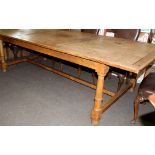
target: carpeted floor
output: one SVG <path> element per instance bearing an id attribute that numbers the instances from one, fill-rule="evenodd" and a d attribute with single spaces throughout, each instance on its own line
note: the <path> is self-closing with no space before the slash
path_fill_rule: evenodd
<path id="1" fill-rule="evenodd" d="M 0 72 L 0 125 L 3 126 L 5 125 L 10 126 L 14 125 L 21 126 L 45 125 L 49 126 L 53 125 L 60 126 L 58 125 L 67 126 L 87 126 L 91 125 L 90 119 L 90 115 L 92 108 L 95 91 L 87 87 L 64 78 L 42 69 L 38 67 L 28 63 L 23 63 L 17 65 L 11 66 L 6 73 Z M 124 95 L 102 115 L 102 118 L 100 124 L 102 126 L 129 126 L 133 115 L 133 101 L 137 91 L 133 92 L 128 92 Z M 154 111 L 153 107 L 149 104 L 140 106 L 140 116 L 148 114 Z M 115 76 L 111 79 L 106 81 L 106 86 L 112 90 L 114 90 L 117 82 Z M 83 79 L 92 80 L 91 74 L 89 72 L 83 71 L 82 76 Z M 65 66 L 65 70 L 74 74 L 76 73 L 76 69 L 70 66 Z M 148 125 L 140 118 L 135 125 Z M 105 98 L 109 98 L 106 95 Z"/>

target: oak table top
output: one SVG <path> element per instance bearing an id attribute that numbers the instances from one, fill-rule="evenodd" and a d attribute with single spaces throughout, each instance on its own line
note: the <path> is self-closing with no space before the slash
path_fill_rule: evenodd
<path id="1" fill-rule="evenodd" d="M 137 42 L 119 38 L 108 37 L 98 36 L 92 34 L 76 32 L 63 31 L 59 30 L 53 30 L 45 29 L 47 30 L 40 29 L 36 30 L 30 29 L 11 30 L 3 29 L 5 30 L 0 30 L 0 38 L 4 38 L 6 36 L 11 38 L 23 40 L 23 41 L 50 49 L 56 50 L 65 53 L 90 60 L 108 65 L 114 67 L 137 73 L 145 67 L 150 61 L 154 61 L 155 55 L 155 45 L 144 43 Z"/>

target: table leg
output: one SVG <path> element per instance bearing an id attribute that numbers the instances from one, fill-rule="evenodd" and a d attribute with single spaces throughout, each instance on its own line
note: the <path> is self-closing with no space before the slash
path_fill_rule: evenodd
<path id="1" fill-rule="evenodd" d="M 139 76 L 130 72 L 129 75 L 129 81 L 132 85 L 131 89 L 130 87 L 130 92 L 133 92 L 135 89 L 137 82 L 137 77 Z"/>
<path id="2" fill-rule="evenodd" d="M 99 123 L 101 116 L 102 111 L 101 106 L 103 98 L 103 91 L 104 83 L 104 79 L 109 69 L 110 68 L 106 66 L 102 66 L 102 68 L 101 68 L 97 71 L 98 77 L 96 92 L 95 98 L 94 105 L 91 115 L 92 124 L 95 125 L 97 125 Z"/>
<path id="3" fill-rule="evenodd" d="M 0 59 L 2 67 L 2 71 L 5 72 L 6 72 L 7 68 L 7 65 L 5 61 L 5 55 L 3 47 L 3 42 L 4 41 L 0 40 Z"/>
<path id="4" fill-rule="evenodd" d="M 132 85 L 131 89 L 130 87 L 130 92 L 133 92 L 135 90 L 137 79 L 131 79 L 130 81 Z"/>

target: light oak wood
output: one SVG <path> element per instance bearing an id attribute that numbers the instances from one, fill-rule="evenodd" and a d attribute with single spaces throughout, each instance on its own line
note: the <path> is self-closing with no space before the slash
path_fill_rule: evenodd
<path id="1" fill-rule="evenodd" d="M 3 42 L 4 41 L 0 40 L 0 54 L 1 64 L 3 72 L 6 72 L 7 68 L 7 65 L 5 61 L 5 54 L 3 46 Z"/>
<path id="2" fill-rule="evenodd" d="M 103 99 L 102 92 L 104 85 L 104 79 L 107 73 L 108 73 L 109 68 L 110 67 L 104 65 L 100 66 L 100 69 L 99 67 L 97 71 L 96 69 L 98 75 L 98 79 L 97 84 L 96 92 L 94 105 L 91 116 L 92 120 L 92 124 L 95 125 L 97 125 L 101 117 L 101 113 L 102 111 L 101 107 Z"/>
<path id="3" fill-rule="evenodd" d="M 104 80 L 107 73 L 110 67 L 114 67 L 128 71 L 139 75 L 144 72 L 147 67 L 154 61 L 155 57 L 155 46 L 153 45 L 131 41 L 125 39 L 97 36 L 93 34 L 78 32 L 68 31 L 43 29 L 39 30 L 20 30 L 0 30 L 0 53 L 2 68 L 3 71 L 6 71 L 8 65 L 10 65 L 24 61 L 26 61 L 39 66 L 43 68 L 65 77 L 69 79 L 85 85 L 94 89 L 96 89 L 96 92 L 94 104 L 91 115 L 92 124 L 97 125 L 101 117 L 102 112 L 106 110 L 122 95 L 129 89 L 135 87 L 135 81 L 136 80 L 132 79 L 127 87 L 115 93 L 108 90 L 104 89 Z M 97 75 L 98 75 L 97 86 L 94 85 L 80 79 L 67 74 L 44 65 L 36 62 L 31 59 L 24 59 L 19 61 L 7 62 L 5 60 L 5 53 L 3 49 L 3 41 L 7 42 L 26 48 L 42 53 L 46 55 L 51 56 L 70 62 L 83 66 L 90 68 L 96 71 Z M 113 97 L 106 103 L 102 103 L 103 97 L 103 92 Z"/>
<path id="4" fill-rule="evenodd" d="M 0 34 L 4 34 L 3 37 L 10 42 L 27 47 L 30 47 L 26 44 L 31 42 L 31 46 L 34 45 L 58 51 L 61 51 L 61 53 L 65 53 L 97 62 L 103 63 L 109 66 L 112 66 L 126 70 L 137 73 L 141 70 L 145 68 L 146 64 L 154 60 L 154 45 L 149 44 L 145 43 L 139 43 L 131 41 L 125 39 L 108 37 L 101 36 L 97 36 L 92 34 L 76 32 L 72 32 L 56 30 L 42 30 L 29 30 L 15 30 L 7 32 L 7 30 L 0 30 Z M 8 36 L 13 37 L 11 40 Z M 5 38 L 4 35 L 7 35 L 7 38 Z M 23 44 L 21 42 L 22 39 Z M 117 55 L 115 54 L 117 51 Z"/>

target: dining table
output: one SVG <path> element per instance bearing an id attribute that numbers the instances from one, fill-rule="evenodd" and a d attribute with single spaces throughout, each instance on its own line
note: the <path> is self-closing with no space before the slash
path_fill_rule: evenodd
<path id="1" fill-rule="evenodd" d="M 5 73 L 10 65 L 13 65 L 18 63 L 27 62 L 38 66 L 49 71 L 84 85 L 91 88 L 95 90 L 93 105 L 92 110 L 90 113 L 91 124 L 95 125 L 99 124 L 101 117 L 106 110 L 114 103 L 125 93 L 129 90 L 134 90 L 136 84 L 136 80 L 140 75 L 144 74 L 149 67 L 154 63 L 155 57 L 155 45 L 147 43 L 143 43 L 120 38 L 104 36 L 99 36 L 99 35 L 81 32 L 62 30 L 64 29 L 0 29 L 0 63 L 2 71 Z M 4 44 L 7 43 L 27 49 L 31 50 L 31 52 L 35 51 L 35 53 L 47 55 L 48 57 L 52 57 L 68 62 L 81 66 L 94 70 L 97 74 L 97 83 L 95 84 L 92 83 L 75 76 L 68 74 L 63 71 L 44 64 L 35 60 L 37 56 L 28 57 L 24 57 L 20 59 L 6 60 L 6 53 L 4 49 Z M 112 91 L 105 88 L 105 80 L 108 73 L 111 68 L 122 70 L 128 72 L 133 75 L 137 75 L 129 77 L 129 82 L 118 91 Z M 107 102 L 104 99 L 104 95 L 106 94 L 110 97 Z"/>

